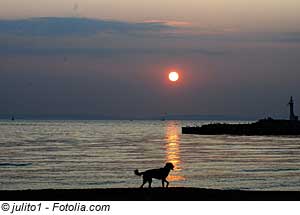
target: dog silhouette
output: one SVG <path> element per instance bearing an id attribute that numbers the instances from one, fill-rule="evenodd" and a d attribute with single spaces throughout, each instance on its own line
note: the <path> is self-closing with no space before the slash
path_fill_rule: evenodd
<path id="1" fill-rule="evenodd" d="M 162 181 L 162 187 L 165 187 L 164 184 L 166 181 L 166 187 L 168 187 L 169 183 L 166 179 L 170 171 L 174 169 L 174 165 L 168 161 L 163 168 L 147 170 L 143 172 L 139 172 L 137 168 L 134 172 L 137 176 L 143 176 L 143 182 L 141 186 L 139 187 L 143 188 L 143 187 L 148 181 L 149 187 L 150 188 L 151 188 L 152 178 L 158 179 Z"/>

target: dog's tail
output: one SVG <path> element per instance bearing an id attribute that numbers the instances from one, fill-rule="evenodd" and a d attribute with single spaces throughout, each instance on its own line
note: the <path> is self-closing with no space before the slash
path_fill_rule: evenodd
<path id="1" fill-rule="evenodd" d="M 139 176 L 143 175 L 143 172 L 139 172 L 137 168 L 134 172 L 135 174 L 135 175 Z"/>

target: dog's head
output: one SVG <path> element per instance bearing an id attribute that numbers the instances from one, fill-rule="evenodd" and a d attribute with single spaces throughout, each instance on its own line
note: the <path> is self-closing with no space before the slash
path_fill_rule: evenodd
<path id="1" fill-rule="evenodd" d="M 168 162 L 167 164 L 166 162 L 165 168 L 168 169 L 173 170 L 174 169 L 174 165 L 170 162 Z"/>

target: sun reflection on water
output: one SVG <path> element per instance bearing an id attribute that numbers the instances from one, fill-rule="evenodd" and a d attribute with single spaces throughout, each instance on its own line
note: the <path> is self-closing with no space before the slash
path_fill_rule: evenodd
<path id="1" fill-rule="evenodd" d="M 176 126 L 176 122 L 172 121 L 168 121 L 166 127 L 166 136 L 165 141 L 166 139 L 166 146 L 165 144 L 166 150 L 166 162 L 172 162 L 175 167 L 173 172 L 168 176 L 168 180 L 171 181 L 180 181 L 185 180 L 185 178 L 182 174 L 182 163 L 180 155 L 180 140 L 178 127 Z"/>

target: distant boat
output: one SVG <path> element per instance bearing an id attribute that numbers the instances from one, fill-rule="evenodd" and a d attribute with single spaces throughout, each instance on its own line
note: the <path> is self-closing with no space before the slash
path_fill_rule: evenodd
<path id="1" fill-rule="evenodd" d="M 298 117 L 294 113 L 294 104 L 292 96 L 288 104 L 290 107 L 290 115 L 289 120 L 285 120 L 273 119 L 269 117 L 265 119 L 261 119 L 253 123 L 239 124 L 215 123 L 203 125 L 200 128 L 199 126 L 193 127 L 182 127 L 182 133 L 185 134 L 213 135 L 273 135 L 300 135 L 300 121 L 298 121 Z"/>

